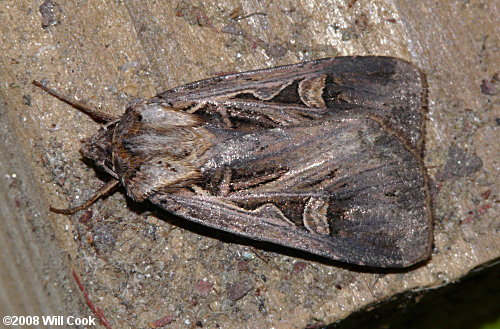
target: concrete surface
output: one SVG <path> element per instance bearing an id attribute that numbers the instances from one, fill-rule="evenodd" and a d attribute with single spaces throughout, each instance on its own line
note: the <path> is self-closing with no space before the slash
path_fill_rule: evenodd
<path id="1" fill-rule="evenodd" d="M 498 187 L 499 163 L 499 25 L 498 4 L 493 1 L 399 1 L 395 0 L 223 1 L 33 1 L 5 0 L 0 3 L 1 34 L 0 75 L 0 171 L 2 182 L 0 189 L 0 315 L 70 315 L 87 316 L 92 314 L 72 277 L 73 271 L 79 275 L 91 301 L 103 312 L 113 328 L 142 328 L 166 316 L 174 320 L 164 328 L 312 328 L 336 322 L 354 313 L 408 292 L 417 299 L 497 260 L 500 253 Z M 429 92 L 426 159 L 435 192 L 435 247 L 431 261 L 411 269 L 390 272 L 353 267 L 215 232 L 155 210 L 150 204 L 135 204 L 118 192 L 71 218 L 48 212 L 48 205 L 63 207 L 86 200 L 107 178 L 80 160 L 79 141 L 97 131 L 98 124 L 31 85 L 33 79 L 48 79 L 49 86 L 120 116 L 127 103 L 138 97 L 149 97 L 174 86 L 223 73 L 255 69 L 325 57 L 368 54 L 397 56 L 411 61 L 427 73 Z"/>

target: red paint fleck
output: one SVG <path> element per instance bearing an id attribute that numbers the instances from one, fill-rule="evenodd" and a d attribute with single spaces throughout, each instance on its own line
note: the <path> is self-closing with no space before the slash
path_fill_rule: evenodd
<path id="1" fill-rule="evenodd" d="M 479 207 L 477 211 L 479 215 L 481 215 L 485 214 L 492 205 L 488 203 L 489 204 L 485 204 L 480 207 Z"/>
<path id="2" fill-rule="evenodd" d="M 161 327 L 170 323 L 174 321 L 175 320 L 175 316 L 173 315 L 169 315 L 167 316 L 166 316 L 153 322 L 149 323 L 148 324 L 149 327 L 155 329 Z"/>
<path id="3" fill-rule="evenodd" d="M 208 281 L 202 280 L 199 281 L 194 284 L 194 286 L 195 290 L 199 293 L 206 296 L 207 295 L 211 292 L 212 289 L 214 284 Z"/>
<path id="4" fill-rule="evenodd" d="M 296 273 L 303 271 L 307 266 L 307 263 L 299 261 L 295 263 L 293 267 L 293 272 Z"/>
<path id="5" fill-rule="evenodd" d="M 238 271 L 243 272 L 249 272 L 250 270 L 250 268 L 247 261 L 241 261 L 237 263 L 237 267 Z"/>

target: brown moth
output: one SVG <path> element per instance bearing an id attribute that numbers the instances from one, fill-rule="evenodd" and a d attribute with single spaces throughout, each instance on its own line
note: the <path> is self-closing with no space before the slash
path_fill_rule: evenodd
<path id="1" fill-rule="evenodd" d="M 192 83 L 161 93 L 153 98 L 130 105 L 119 119 L 72 102 L 38 83 L 40 87 L 90 115 L 97 120 L 106 122 L 97 134 L 84 142 L 81 153 L 114 178 L 81 207 L 53 211 L 69 214 L 86 207 L 119 183 L 123 186 L 128 196 L 137 201 L 147 200 L 168 211 L 192 221 L 257 240 L 263 240 L 353 264 L 382 267 L 405 267 L 429 258 L 432 244 L 432 213 L 428 177 L 423 161 L 424 144 L 425 76 L 411 64 L 398 58 L 369 56 L 328 58 L 297 64 L 216 77 Z"/>

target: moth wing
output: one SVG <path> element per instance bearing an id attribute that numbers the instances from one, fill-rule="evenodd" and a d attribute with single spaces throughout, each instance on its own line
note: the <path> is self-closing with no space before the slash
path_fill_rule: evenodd
<path id="1" fill-rule="evenodd" d="M 201 224 L 238 234 L 254 239 L 268 241 L 354 264 L 384 267 L 399 267 L 408 266 L 428 257 L 432 240 L 432 230 L 426 178 L 419 159 L 401 140 L 374 120 L 367 118 L 330 119 L 305 125 L 265 130 L 220 144 L 211 156 L 210 164 L 203 168 L 205 175 L 213 180 L 205 184 L 206 194 L 156 194 L 150 197 L 151 201 L 164 209 Z M 220 172 L 231 171 L 233 190 L 226 194 L 218 192 L 216 187 L 220 185 Z M 230 144 L 236 145 L 240 153 L 235 153 Z"/>
<path id="2" fill-rule="evenodd" d="M 421 151 L 423 147 L 423 115 L 426 99 L 426 85 L 425 76 L 409 62 L 394 57 L 367 56 L 363 57 L 339 57 L 322 59 L 303 63 L 216 77 L 188 84 L 162 93 L 157 96 L 158 101 L 164 101 L 175 107 L 200 113 L 206 120 L 219 120 L 217 113 L 222 111 L 232 122 L 234 128 L 241 126 L 272 127 L 298 124 L 332 115 L 359 114 L 374 114 L 386 121 L 395 129 L 403 133 L 413 146 Z"/>
<path id="3" fill-rule="evenodd" d="M 431 209 L 427 178 L 422 159 L 425 103 L 425 79 L 423 74 L 410 63 L 397 58 L 368 56 L 331 58 L 274 68 L 228 75 L 200 81 L 176 88 L 158 95 L 154 101 L 198 115 L 217 129 L 228 128 L 245 136 L 241 141 L 233 139 L 209 149 L 204 156 L 210 160 L 202 170 L 208 181 L 203 187 L 209 192 L 203 195 L 178 193 L 151 195 L 150 200 L 165 209 L 199 223 L 259 240 L 269 241 L 351 263 L 387 267 L 408 266 L 428 257 L 432 240 Z M 232 190 L 226 194 L 216 189 L 223 185 L 224 172 L 230 172 Z"/>
<path id="4" fill-rule="evenodd" d="M 319 234 L 298 228 L 290 223 L 280 210 L 276 208 L 273 203 L 269 202 L 252 211 L 233 205 L 233 200 L 222 197 L 195 197 L 170 194 L 163 196 L 155 195 L 149 200 L 165 209 L 192 221 L 211 227 L 258 240 L 266 241 L 305 251 L 332 259 L 360 265 L 383 267 L 404 267 L 412 265 L 427 258 L 429 254 L 429 228 L 424 224 L 416 226 L 405 224 L 405 217 L 391 218 L 378 218 L 376 226 L 369 218 L 365 218 L 366 224 L 354 223 L 344 223 L 345 229 L 326 234 Z M 280 198 L 283 203 L 298 200 L 302 202 L 310 202 L 319 204 L 319 207 L 325 207 L 327 198 L 317 195 L 310 195 L 300 194 L 293 197 L 289 195 Z M 254 197 L 261 200 L 266 197 L 276 201 L 281 196 L 275 195 L 259 195 Z M 374 211 L 386 211 L 379 208 Z M 354 209 L 352 213 L 357 214 Z"/>

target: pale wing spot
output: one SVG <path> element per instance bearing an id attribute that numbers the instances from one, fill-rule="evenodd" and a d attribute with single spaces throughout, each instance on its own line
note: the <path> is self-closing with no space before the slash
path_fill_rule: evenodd
<path id="1" fill-rule="evenodd" d="M 251 91 L 253 95 L 254 96 L 259 99 L 264 100 L 270 100 L 277 96 L 281 91 L 294 82 L 294 80 L 290 80 L 282 83 L 276 84 L 269 84 L 269 86 L 266 86 L 261 88 L 257 88 Z"/>
<path id="2" fill-rule="evenodd" d="M 306 106 L 314 108 L 326 108 L 326 106 L 323 97 L 323 92 L 325 85 L 326 75 L 321 75 L 311 78 L 307 78 L 300 81 L 298 90 L 301 100 Z"/>
<path id="3" fill-rule="evenodd" d="M 327 211 L 329 203 L 328 199 L 316 197 L 311 197 L 307 203 L 304 209 L 303 218 L 304 226 L 312 233 L 324 235 L 330 235 L 330 229 L 327 216 Z"/>
<path id="4" fill-rule="evenodd" d="M 291 226 L 295 227 L 295 224 L 286 217 L 280 209 L 273 204 L 265 204 L 260 207 L 252 211 L 256 216 L 260 216 L 264 221 L 282 226 Z"/>

